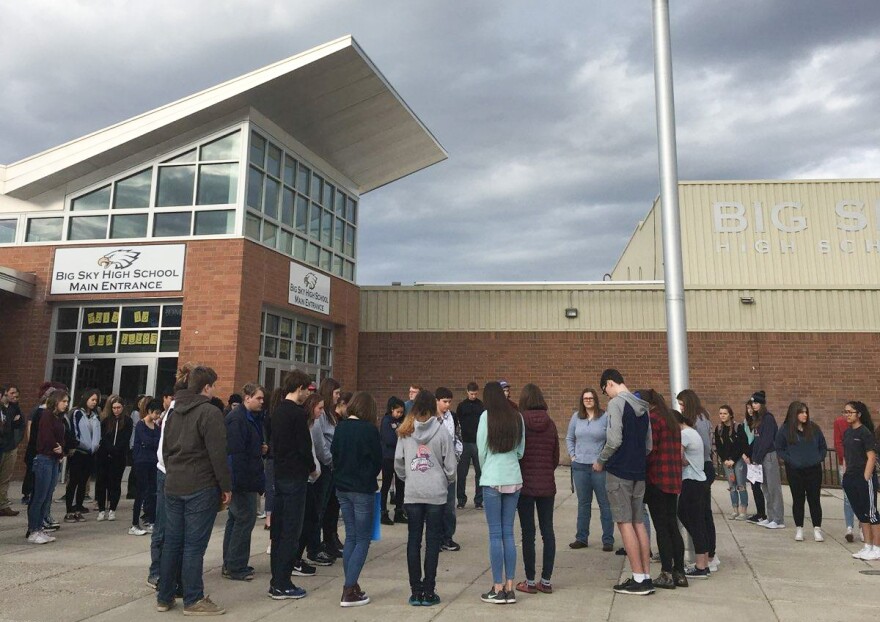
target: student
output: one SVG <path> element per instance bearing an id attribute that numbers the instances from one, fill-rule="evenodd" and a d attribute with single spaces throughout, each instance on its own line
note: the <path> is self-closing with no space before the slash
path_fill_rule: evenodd
<path id="1" fill-rule="evenodd" d="M 420 391 L 415 397 L 410 413 L 397 428 L 398 442 L 395 449 L 394 468 L 397 477 L 406 482 L 404 501 L 408 519 L 407 560 L 411 593 L 409 604 L 413 606 L 431 606 L 441 603 L 440 598 L 436 593 L 436 575 L 443 530 L 443 514 L 447 499 L 448 486 L 455 480 L 456 463 L 453 442 L 436 417 L 436 399 L 429 391 Z M 421 544 L 423 533 L 426 539 L 424 568 L 421 561 Z"/>
<path id="2" fill-rule="evenodd" d="M 258 498 L 265 490 L 265 476 L 262 458 L 264 452 L 263 425 L 260 415 L 263 409 L 265 393 L 262 386 L 254 383 L 247 383 L 241 388 L 242 398 L 225 417 L 227 461 L 230 469 L 232 498 L 228 508 L 223 543 L 223 560 L 222 575 L 227 579 L 249 581 L 254 578 L 254 569 L 249 564 L 252 531 L 256 522 Z"/>
<path id="3" fill-rule="evenodd" d="M 136 471 L 137 493 L 135 501 L 133 505 L 132 524 L 128 535 L 140 536 L 152 533 L 155 520 L 156 501 L 157 459 L 161 431 L 157 424 L 162 412 L 162 402 L 157 399 L 150 399 L 141 410 L 141 419 L 135 427 L 133 451 L 133 467 Z M 139 518 L 142 507 L 145 517 L 144 529 L 141 528 Z"/>
<path id="4" fill-rule="evenodd" d="M 606 471 L 594 471 L 593 466 L 606 442 L 607 428 L 607 415 L 600 409 L 598 394 L 595 389 L 585 388 L 581 393 L 577 411 L 571 417 L 566 436 L 566 443 L 571 462 L 572 479 L 577 494 L 578 508 L 575 540 L 568 545 L 574 550 L 588 547 L 592 504 L 594 493 L 600 510 L 600 521 L 602 528 L 602 549 L 606 552 L 612 551 L 614 542 L 614 526 L 606 489 Z"/>
<path id="5" fill-rule="evenodd" d="M 96 453 L 96 482 L 95 495 L 98 507 L 97 521 L 115 521 L 117 508 L 121 494 L 121 485 L 132 433 L 131 419 L 124 414 L 124 402 L 119 395 L 112 395 L 107 399 L 102 413 L 101 436 L 99 447 Z"/>
<path id="6" fill-rule="evenodd" d="M 746 472 L 747 468 L 742 456 L 748 452 L 748 440 L 742 424 L 737 424 L 731 407 L 726 404 L 719 407 L 719 418 L 720 422 L 714 431 L 714 441 L 718 457 L 722 462 L 728 483 L 728 488 L 733 512 L 730 520 L 747 520 L 748 498 Z"/>
<path id="7" fill-rule="evenodd" d="M 19 390 L 15 385 L 0 389 L 0 516 L 13 517 L 18 515 L 19 511 L 12 508 L 12 504 L 8 497 L 8 491 L 15 467 L 15 463 L 18 456 L 18 447 L 24 436 L 24 430 L 25 426 L 24 417 L 20 409 L 19 398 Z"/>
<path id="8" fill-rule="evenodd" d="M 744 452 L 742 458 L 747 467 L 750 462 L 751 453 L 755 438 L 754 432 L 755 420 L 754 410 L 752 405 L 751 398 L 745 404 L 745 418 L 743 424 L 743 430 L 746 435 L 748 445 L 748 449 Z M 766 513 L 766 506 L 764 496 L 761 487 L 761 482 L 756 481 L 750 484 L 756 508 L 756 512 L 745 520 L 749 523 L 756 524 L 767 518 Z"/>
<path id="9" fill-rule="evenodd" d="M 333 483 L 332 470 L 332 464 L 322 464 L 322 472 L 327 474 L 326 484 L 323 489 L 323 499 L 317 499 L 322 502 L 319 506 L 319 517 L 322 527 L 322 542 L 321 547 L 325 557 L 331 557 L 337 559 L 342 557 L 342 544 L 339 538 L 338 531 L 340 508 Z M 340 383 L 334 379 L 328 377 L 321 382 L 319 392 L 324 399 L 324 405 L 325 416 L 319 421 L 324 439 L 325 449 L 323 453 L 328 456 L 338 421 L 345 419 L 347 406 L 353 394 L 349 392 L 343 393 Z M 316 454 L 320 457 L 323 451 L 316 450 Z M 314 558 L 310 557 L 314 561 L 318 561 Z"/>
<path id="10" fill-rule="evenodd" d="M 62 418 L 69 405 L 69 395 L 66 391 L 56 390 L 48 397 L 36 431 L 36 454 L 33 460 L 34 486 L 31 501 L 28 508 L 28 542 L 34 544 L 43 544 L 55 541 L 55 537 L 48 535 L 44 529 L 44 518 L 48 515 L 52 500 L 52 496 L 59 473 L 59 464 L 64 455 L 65 433 Z"/>
<path id="11" fill-rule="evenodd" d="M 272 450 L 274 455 L 275 499 L 270 531 L 271 541 L 271 564 L 272 574 L 268 595 L 274 600 L 299 599 L 306 596 L 306 591 L 292 583 L 291 577 L 296 559 L 296 550 L 301 536 L 309 478 L 317 474 L 317 468 L 313 457 L 311 436 L 308 424 L 308 415 L 303 406 L 309 394 L 308 387 L 313 380 L 302 370 L 293 370 L 282 377 L 281 390 L 284 396 L 271 415 L 271 428 Z"/>
<path id="12" fill-rule="evenodd" d="M 754 426 L 753 430 L 755 437 L 749 462 L 762 465 L 763 474 L 762 491 L 765 498 L 767 509 L 767 518 L 758 522 L 758 525 L 771 529 L 781 529 L 785 527 L 781 486 L 781 478 L 778 457 L 775 447 L 775 443 L 778 427 L 774 416 L 766 410 L 766 396 L 764 391 L 759 391 L 754 393 L 751 399 L 754 416 Z"/>
<path id="13" fill-rule="evenodd" d="M 101 439 L 99 414 L 96 409 L 100 398 L 100 392 L 96 389 L 86 389 L 82 394 L 76 408 L 70 415 L 70 425 L 78 444 L 68 458 L 68 472 L 65 499 L 67 512 L 63 522 L 82 522 L 86 520 L 83 514 L 86 509 L 83 505 L 87 484 L 94 465 L 95 455 Z"/>
<path id="14" fill-rule="evenodd" d="M 777 434 L 775 442 L 776 451 L 785 464 L 787 478 L 792 496 L 792 510 L 796 528 L 795 541 L 803 541 L 804 506 L 805 500 L 809 503 L 811 519 L 814 529 L 814 540 L 818 542 L 824 541 L 821 527 L 822 521 L 822 512 L 820 495 L 823 473 L 823 465 L 827 450 L 826 440 L 820 428 L 810 420 L 809 410 L 806 404 L 796 401 L 790 404 L 784 425 Z"/>
<path id="15" fill-rule="evenodd" d="M 843 437 L 845 433 L 849 428 L 845 415 L 840 415 L 835 420 L 833 426 L 833 439 L 836 457 L 838 476 L 840 482 L 846 470 L 846 466 L 844 454 Z M 854 541 L 854 535 L 855 517 L 848 498 L 844 493 L 844 503 L 843 510 L 846 529 L 845 534 L 846 541 L 850 543 Z"/>
<path id="16" fill-rule="evenodd" d="M 553 518 L 556 490 L 554 471 L 558 467 L 560 453 L 558 432 L 555 424 L 548 414 L 543 394 L 537 385 L 528 382 L 522 389 L 519 404 L 525 427 L 525 447 L 520 466 L 523 483 L 517 506 L 522 532 L 522 554 L 526 579 L 515 586 L 518 591 L 534 594 L 539 591 L 546 594 L 553 592 L 551 580 L 555 559 L 556 548 Z M 543 543 L 541 581 L 536 583 L 535 520 L 536 510 Z"/>
<path id="17" fill-rule="evenodd" d="M 317 454 L 318 448 L 323 448 L 324 443 L 321 429 L 316 423 L 325 415 L 324 408 L 324 400 L 319 392 L 309 394 L 304 403 L 303 407 L 307 414 L 312 444 L 312 453 L 317 472 L 310 474 L 307 485 L 305 505 L 302 530 L 292 572 L 293 576 L 313 576 L 317 573 L 315 566 L 329 566 L 335 562 L 335 558 L 324 553 L 319 550 L 321 525 L 318 519 L 318 487 L 317 483 L 322 474 L 321 460 Z M 303 554 L 311 547 L 309 555 L 309 561 L 303 560 Z M 328 456 L 325 461 L 331 461 Z"/>
<path id="18" fill-rule="evenodd" d="M 168 611 L 175 604 L 175 585 L 179 572 L 183 593 L 184 615 L 221 615 L 226 611 L 204 594 L 203 569 L 205 551 L 209 542 L 219 505 L 228 506 L 231 500 L 231 483 L 226 458 L 226 433 L 221 410 L 211 402 L 218 375 L 211 367 L 198 366 L 188 374 L 188 392 L 175 395 L 175 411 L 165 424 L 162 445 L 164 463 L 166 470 L 165 495 L 166 512 L 165 539 L 157 597 L 157 611 Z"/>
<path id="19" fill-rule="evenodd" d="M 644 501 L 647 455 L 653 448 L 647 403 L 629 392 L 621 373 L 615 369 L 606 369 L 600 379 L 600 388 L 610 399 L 607 409 L 608 425 L 606 444 L 593 465 L 593 469 L 598 472 L 608 470 L 606 482 L 613 519 L 618 526 L 633 576 L 612 588 L 617 593 L 635 595 L 651 595 L 655 590 L 650 575 L 650 542 L 644 522 Z"/>
<path id="20" fill-rule="evenodd" d="M 843 439 L 846 467 L 842 485 L 854 513 L 860 522 L 865 541 L 863 548 L 851 556 L 855 558 L 870 561 L 880 560 L 880 515 L 877 510 L 877 478 L 875 471 L 877 456 L 877 444 L 874 432 L 874 425 L 867 407 L 863 402 L 851 401 L 845 404 L 843 412 L 851 428 L 845 432 Z"/>
<path id="21" fill-rule="evenodd" d="M 481 482 L 484 488 L 485 514 L 489 532 L 489 554 L 493 580 L 493 585 L 487 593 L 482 594 L 481 601 L 494 604 L 516 604 L 514 586 L 516 551 L 513 530 L 514 518 L 523 482 L 519 461 L 524 456 L 525 444 L 525 428 L 522 417 L 505 396 L 501 384 L 496 382 L 489 382 L 484 387 L 483 400 L 487 410 L 481 416 L 478 428 L 477 439 L 480 461 L 482 468 Z"/>
<path id="22" fill-rule="evenodd" d="M 682 413 L 690 420 L 694 421 L 693 427 L 700 435 L 703 444 L 704 460 L 703 470 L 705 475 L 704 498 L 703 502 L 705 527 L 708 541 L 709 567 L 712 572 L 717 572 L 720 564 L 720 559 L 716 557 L 716 532 L 712 510 L 712 504 L 711 487 L 716 478 L 715 464 L 712 458 L 713 427 L 707 412 L 703 407 L 699 397 L 693 390 L 687 389 L 678 394 L 677 399 Z"/>
<path id="23" fill-rule="evenodd" d="M 682 472 L 683 482 L 678 508 L 678 516 L 694 543 L 695 564 L 684 571 L 687 579 L 707 579 L 710 575 L 708 548 L 709 542 L 705 517 L 705 487 L 706 475 L 704 469 L 704 451 L 702 437 L 693 427 L 696 422 L 694 412 L 685 413 L 677 413 L 681 430 L 682 462 L 684 467 Z"/>
<path id="24" fill-rule="evenodd" d="M 481 472 L 476 441 L 476 433 L 480 416 L 485 409 L 483 403 L 478 397 L 479 387 L 476 382 L 470 381 L 467 386 L 467 398 L 458 404 L 454 416 L 456 426 L 460 431 L 462 443 L 462 454 L 458 465 L 456 477 L 457 501 L 457 508 L 463 509 L 467 502 L 467 478 L 471 463 L 473 464 L 475 481 L 474 502 L 474 509 L 482 509 L 483 505 L 482 489 L 480 481 Z"/>
<path id="25" fill-rule="evenodd" d="M 382 452 L 377 423 L 376 402 L 369 393 L 359 392 L 354 395 L 348 407 L 346 418 L 339 422 L 331 447 L 334 470 L 333 477 L 342 516 L 345 524 L 346 538 L 343 551 L 343 559 L 345 580 L 340 607 L 353 607 L 368 604 L 371 600 L 360 588 L 358 580 L 368 553 L 372 534 L 375 505 L 375 493 L 378 489 L 377 478 L 382 466 Z"/>
<path id="26" fill-rule="evenodd" d="M 310 537 L 306 547 L 306 558 L 298 568 L 295 564 L 294 574 L 298 569 L 302 571 L 301 576 L 311 576 L 311 566 L 330 566 L 342 555 L 335 543 L 336 534 L 334 525 L 328 524 L 339 520 L 330 518 L 325 524 L 324 517 L 327 512 L 338 513 L 338 506 L 332 484 L 332 456 L 330 447 L 339 416 L 328 412 L 326 399 L 320 399 L 321 411 L 317 409 L 319 402 L 312 401 L 306 410 L 318 419 L 310 420 L 310 430 L 314 454 L 316 458 L 316 470 L 320 475 L 307 488 L 307 513 L 309 491 L 313 496 L 315 513 L 316 529 L 308 531 Z M 336 402 L 337 414 L 339 407 L 344 408 L 343 400 L 350 400 L 350 394 L 341 394 Z M 326 530 L 326 542 L 322 545 L 322 533 Z M 319 391 L 318 397 L 324 395 Z"/>
<path id="27" fill-rule="evenodd" d="M 394 461 L 398 439 L 397 430 L 403 422 L 405 405 L 403 401 L 393 395 L 388 401 L 386 411 L 381 423 L 380 431 L 383 453 L 382 484 L 380 493 L 381 497 L 381 524 L 390 525 L 407 522 L 407 517 L 404 508 L 404 496 L 405 486 L 403 481 L 395 475 Z M 394 497 L 395 512 L 392 520 L 387 508 L 387 502 L 392 482 L 395 488 Z"/>
<path id="28" fill-rule="evenodd" d="M 406 415 L 410 413 L 415 399 L 419 392 L 424 389 L 419 385 L 411 384 L 408 390 L 408 398 L 405 403 L 405 410 L 404 414 Z"/>
<path id="29" fill-rule="evenodd" d="M 437 401 L 437 417 L 452 437 L 456 458 L 460 459 L 463 449 L 460 433 L 451 410 L 452 391 L 445 387 L 439 387 L 435 392 L 435 397 Z M 455 534 L 457 522 L 456 515 L 456 483 L 449 484 L 447 505 L 444 511 L 444 541 L 440 549 L 444 551 L 459 551 L 461 547 L 453 538 Z"/>
<path id="30" fill-rule="evenodd" d="M 682 485 L 681 429 L 677 418 L 667 406 L 662 394 L 652 389 L 637 392 L 650 405 L 649 414 L 652 437 L 652 451 L 647 455 L 645 500 L 654 523 L 661 565 L 661 574 L 652 582 L 656 588 L 671 589 L 689 586 L 684 565 L 684 544 L 679 527 L 677 516 L 678 501 Z"/>

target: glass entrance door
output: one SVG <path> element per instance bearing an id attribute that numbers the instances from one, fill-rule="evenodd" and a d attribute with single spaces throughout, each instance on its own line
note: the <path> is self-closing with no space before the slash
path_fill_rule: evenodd
<path id="1" fill-rule="evenodd" d="M 151 394 L 156 384 L 156 360 L 134 359 L 119 358 L 116 362 L 113 387 L 116 394 L 120 395 L 126 404 L 135 406 L 139 395 Z"/>

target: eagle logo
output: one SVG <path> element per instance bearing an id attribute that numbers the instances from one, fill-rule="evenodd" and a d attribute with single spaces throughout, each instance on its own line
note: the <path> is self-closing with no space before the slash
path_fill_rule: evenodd
<path id="1" fill-rule="evenodd" d="M 311 290 L 315 289 L 317 285 L 317 277 L 314 273 L 310 272 L 304 276 L 303 281 L 306 287 Z"/>
<path id="2" fill-rule="evenodd" d="M 140 256 L 140 252 L 129 249 L 118 249 L 108 253 L 97 260 L 97 264 L 103 268 L 108 268 L 122 269 L 127 268 L 133 264 Z"/>

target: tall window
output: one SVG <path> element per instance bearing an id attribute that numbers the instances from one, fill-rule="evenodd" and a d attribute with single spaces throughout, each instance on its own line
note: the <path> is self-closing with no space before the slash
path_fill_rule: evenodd
<path id="1" fill-rule="evenodd" d="M 261 349 L 260 356 L 261 380 L 268 391 L 277 386 L 283 373 L 294 368 L 300 369 L 312 375 L 318 382 L 332 374 L 332 348 L 333 332 L 332 328 L 290 315 L 264 311 L 262 316 Z"/>
<path id="2" fill-rule="evenodd" d="M 256 131 L 252 131 L 250 137 L 246 200 L 245 236 L 313 266 L 351 281 L 354 277 L 356 241 L 357 201 L 311 167 Z"/>

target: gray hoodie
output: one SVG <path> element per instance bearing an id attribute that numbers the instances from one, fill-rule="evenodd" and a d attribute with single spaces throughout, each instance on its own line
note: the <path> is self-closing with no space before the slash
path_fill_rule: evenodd
<path id="1" fill-rule="evenodd" d="M 619 449 L 623 450 L 624 455 L 617 456 L 618 460 L 628 461 L 633 460 L 642 462 L 641 469 L 635 469 L 644 471 L 644 458 L 652 450 L 652 437 L 650 424 L 648 418 L 649 404 L 627 391 L 621 391 L 617 396 L 609 401 L 606 412 L 608 419 L 608 425 L 606 443 L 599 456 L 599 462 L 603 464 L 608 463 Z M 641 425 L 636 424 L 633 429 L 640 428 L 645 429 L 645 454 L 640 456 L 631 455 L 633 448 L 639 444 L 638 439 L 629 439 L 625 444 L 624 433 L 625 423 L 628 428 L 630 423 L 625 422 L 625 415 L 629 409 L 629 416 L 634 416 L 636 421 L 640 421 Z"/>
<path id="2" fill-rule="evenodd" d="M 434 505 L 446 504 L 448 485 L 455 481 L 455 476 L 457 463 L 452 436 L 448 434 L 440 421 L 435 417 L 431 417 L 425 422 L 415 421 L 415 429 L 411 436 L 400 438 L 396 446 L 394 466 L 397 476 L 406 482 L 404 503 L 422 503 Z"/>

